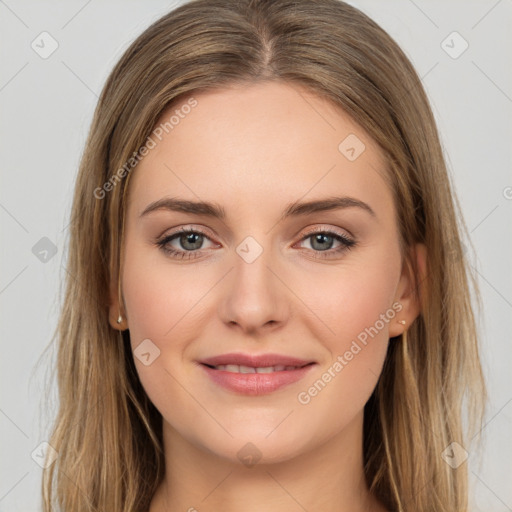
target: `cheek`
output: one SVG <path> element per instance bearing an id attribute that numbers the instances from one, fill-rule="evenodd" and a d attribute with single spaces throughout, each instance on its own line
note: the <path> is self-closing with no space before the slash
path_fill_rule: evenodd
<path id="1" fill-rule="evenodd" d="M 380 339 L 387 340 L 389 325 L 397 313 L 392 306 L 395 299 L 396 288 L 399 278 L 399 263 L 391 258 L 386 262 L 380 263 L 366 259 L 360 262 L 352 262 L 342 265 L 338 269 L 328 268 L 325 272 L 317 273 L 313 279 L 308 275 L 295 281 L 299 296 L 307 298 L 304 302 L 315 315 L 311 321 L 310 327 L 316 324 L 318 338 L 324 341 L 328 349 L 333 353 L 346 350 L 352 340 L 358 338 L 364 340 L 365 332 L 370 339 Z M 371 337 L 367 332 L 371 330 Z"/>
<path id="2" fill-rule="evenodd" d="M 123 293 L 129 324 L 130 334 L 134 343 L 146 338 L 154 339 L 157 344 L 163 343 L 167 339 L 174 338 L 177 331 L 192 320 L 201 307 L 200 299 L 208 291 L 208 283 L 194 278 L 194 274 L 175 265 L 169 264 L 158 250 L 140 246 L 135 243 L 131 244 L 127 241 L 125 261 L 123 276 Z"/>
<path id="3" fill-rule="evenodd" d="M 164 416 L 172 416 L 169 403 L 180 410 L 187 405 L 180 401 L 179 387 L 177 383 L 184 379 L 174 370 L 181 368 L 181 362 L 187 337 L 183 330 L 193 319 L 195 308 L 201 295 L 201 290 L 196 286 L 188 286 L 185 277 L 177 269 L 171 269 L 162 257 L 157 257 L 149 251 L 127 243 L 123 276 L 123 293 L 135 365 L 141 383 L 151 401 Z M 149 353 L 148 358 L 143 355 Z"/>
<path id="4" fill-rule="evenodd" d="M 397 315 L 400 308 L 397 302 L 393 308 L 396 289 L 400 273 L 400 262 L 399 255 L 390 250 L 388 258 L 382 258 L 383 251 L 379 251 L 379 257 L 369 258 L 362 262 L 341 266 L 335 274 L 331 269 L 323 275 L 316 276 L 314 289 L 309 288 L 307 305 L 318 315 L 310 324 L 309 329 L 316 330 L 316 335 L 322 342 L 328 355 L 322 362 L 321 367 L 315 377 L 302 388 L 303 395 L 297 397 L 300 404 L 315 403 L 314 407 L 323 408 L 333 404 L 340 404 L 339 421 L 345 422 L 365 405 L 378 380 L 386 355 L 389 338 L 389 326 L 398 319 Z"/>
<path id="5" fill-rule="evenodd" d="M 180 386 L 171 378 L 170 373 L 180 381 L 187 377 L 182 373 L 190 371 L 190 367 L 184 368 L 183 363 L 190 340 L 200 336 L 201 322 L 200 315 L 204 313 L 204 298 L 218 279 L 198 279 L 199 272 L 190 266 L 171 265 L 155 248 L 151 250 L 127 239 L 123 275 L 123 295 L 135 364 L 142 384 L 151 399 L 160 410 L 164 409 L 169 400 L 168 392 Z M 146 360 L 138 357 L 139 353 L 145 353 L 149 351 L 150 355 Z"/>

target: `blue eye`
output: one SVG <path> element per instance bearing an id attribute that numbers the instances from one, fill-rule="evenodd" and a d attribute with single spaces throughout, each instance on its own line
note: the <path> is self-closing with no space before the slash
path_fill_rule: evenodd
<path id="1" fill-rule="evenodd" d="M 356 241 L 340 233 L 323 230 L 320 228 L 308 233 L 301 240 L 301 242 L 311 239 L 310 245 L 316 253 L 321 253 L 314 257 L 328 258 L 333 255 L 337 255 L 351 248 L 356 245 Z M 331 249 L 334 241 L 340 242 L 340 246 L 335 249 Z"/>
<path id="2" fill-rule="evenodd" d="M 197 257 L 198 250 L 202 247 L 204 238 L 209 238 L 205 233 L 199 230 L 182 228 L 178 232 L 167 236 L 157 242 L 157 245 L 167 254 L 173 258 L 180 259 L 189 259 Z M 169 245 L 174 239 L 178 239 L 179 243 L 185 250 L 177 250 Z"/>
<path id="3" fill-rule="evenodd" d="M 182 228 L 177 232 L 166 236 L 156 242 L 156 245 L 166 254 L 172 258 L 177 259 L 192 259 L 201 256 L 204 240 L 211 240 L 203 231 L 189 228 Z M 343 234 L 319 228 L 306 234 L 299 242 L 311 239 L 312 252 L 318 254 L 314 257 L 323 258 L 327 258 L 335 256 L 355 246 L 357 242 Z M 182 249 L 177 249 L 169 244 L 177 239 Z M 334 242 L 338 242 L 340 246 L 334 249 L 331 248 Z"/>

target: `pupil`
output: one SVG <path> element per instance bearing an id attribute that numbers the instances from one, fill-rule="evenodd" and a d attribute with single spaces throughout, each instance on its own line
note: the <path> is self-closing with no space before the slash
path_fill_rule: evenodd
<path id="1" fill-rule="evenodd" d="M 330 248 L 331 243 L 332 245 L 332 236 L 331 236 L 324 234 L 316 234 L 318 235 L 314 235 L 313 240 L 313 245 L 312 243 L 313 248 L 316 248 L 321 250 L 325 250 Z M 331 241 L 330 245 L 328 242 L 329 247 L 326 248 L 325 243 L 325 242 L 327 238 L 327 242 Z M 316 242 L 320 242 L 320 245 L 317 247 L 315 247 Z M 324 245 L 321 244 L 322 240 L 324 243 Z"/>
<path id="2" fill-rule="evenodd" d="M 197 249 L 200 247 L 201 243 L 199 243 L 197 247 L 193 246 L 193 247 L 188 247 L 187 249 L 187 244 L 190 243 L 194 245 L 195 242 L 197 245 L 197 241 L 201 236 L 201 235 L 193 233 L 189 233 L 191 234 L 183 235 L 182 238 L 182 247 L 183 247 L 188 250 L 192 250 Z M 185 239 L 183 245 L 183 238 Z M 195 241 L 193 240 L 196 239 Z"/>

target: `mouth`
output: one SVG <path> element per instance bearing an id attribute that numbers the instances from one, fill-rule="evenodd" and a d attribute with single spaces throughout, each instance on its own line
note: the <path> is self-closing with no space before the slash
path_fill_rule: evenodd
<path id="1" fill-rule="evenodd" d="M 218 370 L 232 373 L 247 374 L 252 374 L 256 373 L 261 374 L 267 374 L 286 371 L 294 371 L 316 363 L 312 362 L 299 366 L 290 365 L 286 366 L 285 365 L 265 366 L 257 367 L 231 364 L 211 365 L 200 363 L 214 370 Z"/>
<path id="2" fill-rule="evenodd" d="M 241 373 L 258 373 L 257 370 L 264 370 L 260 373 L 269 373 L 273 371 L 279 371 L 294 370 L 305 366 L 316 361 L 281 354 L 269 353 L 256 354 L 236 352 L 234 353 L 228 353 L 206 358 L 198 361 L 200 363 L 213 368 Z"/>
<path id="3" fill-rule="evenodd" d="M 216 388 L 220 388 L 237 394 L 255 396 L 266 395 L 291 385 L 305 378 L 318 363 L 310 362 L 300 365 L 253 366 L 230 364 L 220 364 L 216 365 L 201 363 L 199 365 L 204 371 Z"/>

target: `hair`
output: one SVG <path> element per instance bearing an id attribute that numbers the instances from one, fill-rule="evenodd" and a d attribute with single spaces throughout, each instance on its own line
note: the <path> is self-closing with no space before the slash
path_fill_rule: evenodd
<path id="1" fill-rule="evenodd" d="M 59 406 L 49 441 L 59 458 L 43 472 L 42 487 L 44 510 L 87 511 L 146 511 L 165 472 L 161 414 L 152 404 L 139 381 L 130 347 L 129 330 L 121 333 L 109 325 L 110 283 L 120 281 L 126 197 L 130 175 L 112 181 L 116 171 L 124 168 L 147 140 L 164 111 L 190 95 L 203 91 L 273 81 L 302 86 L 343 110 L 376 141 L 386 158 L 386 173 L 396 208 L 403 259 L 419 277 L 418 267 L 406 249 L 422 242 L 428 250 L 426 272 L 414 289 L 421 302 L 421 311 L 407 331 L 407 340 L 400 336 L 390 343 L 382 373 L 364 411 L 364 471 L 370 491 L 390 510 L 405 512 L 449 512 L 469 510 L 467 463 L 451 469 L 441 454 L 454 441 L 468 449 L 469 435 L 481 426 L 486 398 L 470 284 L 481 309 L 480 294 L 461 241 L 467 230 L 448 174 L 435 122 L 422 82 L 405 54 L 387 33 L 359 9 L 337 0 L 194 0 L 181 5 L 154 22 L 126 50 L 107 79 L 96 108 L 77 177 L 71 214 L 65 295 L 52 343 L 58 341 L 56 366 Z"/>

